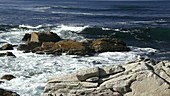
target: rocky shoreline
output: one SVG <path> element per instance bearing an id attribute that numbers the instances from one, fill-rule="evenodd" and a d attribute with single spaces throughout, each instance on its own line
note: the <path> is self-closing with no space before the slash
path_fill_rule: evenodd
<path id="1" fill-rule="evenodd" d="M 114 65 L 100 68 L 98 67 L 87 69 L 80 70 L 75 73 L 66 75 L 66 76 L 55 76 L 49 80 L 45 88 L 43 96 L 170 96 L 170 62 L 166 61 L 156 62 L 152 60 L 137 60 L 139 61 L 131 62 L 126 64 L 118 65 Z"/>
<path id="2" fill-rule="evenodd" d="M 43 96 L 170 96 L 170 61 L 162 61 L 158 62 L 154 60 L 141 58 L 139 60 L 125 64 L 108 66 L 102 67 L 97 67 L 86 69 L 79 70 L 78 72 L 59 77 L 54 77 L 48 81 L 45 87 Z M 22 40 L 24 43 L 19 45 L 5 44 L 0 48 L 0 50 L 13 50 L 17 46 L 17 50 L 21 50 L 25 53 L 30 52 L 38 54 L 51 54 L 55 56 L 62 55 L 60 54 L 66 53 L 66 55 L 92 56 L 97 53 L 108 52 L 123 52 L 130 51 L 130 48 L 126 46 L 126 43 L 119 39 L 113 38 L 103 38 L 92 40 L 88 40 L 83 42 L 79 42 L 74 40 L 64 40 L 60 38 L 57 34 L 50 32 L 34 32 L 30 34 L 25 34 Z M 0 96 L 20 96 L 16 93 L 4 89 L 0 89 Z M 15 58 L 16 56 L 12 52 L 0 53 L 0 57 L 7 56 L 11 56 Z M 16 78 L 9 74 L 4 77 L 0 78 L 8 80 Z M 3 81 L 0 80 L 0 84 L 1 83 L 5 82 Z"/>

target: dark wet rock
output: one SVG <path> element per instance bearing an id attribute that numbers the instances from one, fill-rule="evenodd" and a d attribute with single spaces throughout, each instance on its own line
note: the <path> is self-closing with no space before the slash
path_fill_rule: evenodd
<path id="1" fill-rule="evenodd" d="M 91 45 L 92 49 L 94 49 L 96 53 L 97 52 L 109 52 L 122 51 L 120 52 L 125 51 L 130 51 L 130 48 L 127 47 L 125 42 L 121 41 L 120 39 L 110 38 L 100 38 L 102 39 L 97 39 L 93 41 Z"/>
<path id="2" fill-rule="evenodd" d="M 0 81 L 0 84 L 4 83 L 4 81 Z"/>
<path id="3" fill-rule="evenodd" d="M 13 79 L 16 78 L 15 76 L 8 74 L 1 77 L 1 79 L 3 79 L 8 80 L 8 81 Z"/>
<path id="4" fill-rule="evenodd" d="M 31 34 L 27 33 L 26 33 L 22 39 L 22 41 L 29 41 L 31 38 Z"/>
<path id="5" fill-rule="evenodd" d="M 56 33 L 50 32 L 42 32 L 36 33 L 38 32 L 35 32 L 31 33 L 31 36 L 28 35 L 24 37 L 31 37 L 30 38 L 29 42 L 57 42 L 61 40 L 61 39 Z M 25 39 L 29 40 L 27 38 Z"/>
<path id="6" fill-rule="evenodd" d="M 7 56 L 17 57 L 11 52 L 7 52 L 5 53 L 0 53 L 0 57 Z"/>
<path id="7" fill-rule="evenodd" d="M 13 47 L 15 47 L 11 44 L 6 43 L 3 45 L 2 46 L 0 49 L 1 50 L 13 50 Z"/>
<path id="8" fill-rule="evenodd" d="M 21 96 L 15 92 L 14 92 L 0 88 L 0 96 Z"/>
<path id="9" fill-rule="evenodd" d="M 41 47 L 42 43 L 36 42 L 29 42 L 31 43 L 24 44 L 20 44 L 17 49 L 20 50 L 28 52 L 30 52 L 36 48 L 39 47 Z"/>

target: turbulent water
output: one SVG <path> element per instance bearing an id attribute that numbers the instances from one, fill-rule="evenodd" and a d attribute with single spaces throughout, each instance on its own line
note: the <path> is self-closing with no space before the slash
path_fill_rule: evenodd
<path id="1" fill-rule="evenodd" d="M 68 55 L 62 54 L 61 56 L 43 55 L 39 55 L 32 53 L 22 53 L 22 51 L 12 50 L 8 50 L 13 52 L 16 56 L 16 58 L 8 57 L 0 57 L 0 77 L 6 74 L 12 74 L 18 78 L 6 82 L 2 84 L 0 84 L 0 88 L 5 88 L 14 91 L 18 93 L 22 96 L 41 96 L 43 92 L 44 87 L 48 79 L 52 76 L 56 75 L 56 76 L 74 72 L 79 69 L 83 68 L 87 68 L 97 66 L 107 66 L 113 64 L 123 64 L 127 62 L 136 60 L 138 57 L 142 56 L 152 58 L 158 60 L 170 60 L 170 2 L 168 1 L 114 1 L 72 0 L 0 0 L 0 46 L 6 42 L 16 45 L 23 43 L 21 40 L 25 33 L 38 32 L 50 31 L 58 34 L 61 38 L 66 39 L 71 39 L 79 41 L 84 41 L 88 39 L 94 39 L 104 37 L 110 37 L 119 38 L 125 41 L 132 51 L 128 52 L 108 52 L 97 54 L 94 56 L 88 56 L 84 57 L 72 55 Z"/>

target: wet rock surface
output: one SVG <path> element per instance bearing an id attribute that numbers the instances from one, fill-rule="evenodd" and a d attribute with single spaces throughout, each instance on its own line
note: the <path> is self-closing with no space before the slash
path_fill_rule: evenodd
<path id="1" fill-rule="evenodd" d="M 15 57 L 17 57 L 11 52 L 3 52 L 5 53 L 0 53 L 0 57 L 8 56 Z"/>
<path id="2" fill-rule="evenodd" d="M 142 60 L 141 61 L 137 61 L 125 64 L 119 65 L 115 65 L 103 67 L 98 67 L 80 70 L 75 73 L 69 74 L 64 76 L 56 77 L 51 78 L 48 82 L 45 88 L 43 96 L 95 96 L 170 96 L 170 62 L 168 61 L 163 61 L 158 63 L 152 64 L 151 60 L 147 61 L 147 62 Z"/>
<path id="3" fill-rule="evenodd" d="M 1 79 L 3 79 L 8 80 L 8 81 L 13 79 L 16 78 L 15 76 L 8 74 L 1 77 Z"/>
<path id="4" fill-rule="evenodd" d="M 3 45 L 2 46 L 0 49 L 1 50 L 13 50 L 14 45 L 7 43 L 6 43 Z"/>
<path id="5" fill-rule="evenodd" d="M 22 40 L 27 42 L 25 43 L 27 44 L 20 44 L 17 49 L 20 50 L 22 50 L 26 52 L 34 52 L 38 54 L 44 54 L 44 53 L 48 54 L 59 55 L 63 53 L 65 53 L 69 55 L 83 55 L 81 56 L 88 55 L 93 55 L 96 53 L 107 52 L 124 51 L 130 51 L 130 48 L 127 47 L 125 42 L 121 41 L 120 39 L 110 38 L 102 38 L 94 40 L 90 40 L 86 42 L 80 42 L 72 40 L 62 40 L 57 34 L 50 32 L 44 32 L 38 33 L 34 32 L 30 34 L 25 34 L 25 35 Z"/>
<path id="6" fill-rule="evenodd" d="M 0 88 L 0 96 L 21 96 L 15 92 L 14 92 Z"/>

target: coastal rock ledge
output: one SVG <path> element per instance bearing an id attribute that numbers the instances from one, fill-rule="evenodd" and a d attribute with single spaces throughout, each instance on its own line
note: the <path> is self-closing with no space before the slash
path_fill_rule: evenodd
<path id="1" fill-rule="evenodd" d="M 68 74 L 69 75 L 59 77 L 57 76 L 50 79 L 45 87 L 44 93 L 43 96 L 170 96 L 170 62 L 168 61 L 162 61 L 157 63 L 152 60 L 145 61 L 143 60 L 139 60 L 137 61 L 125 64 L 108 66 L 99 68 L 100 67 L 91 68 L 78 71 L 76 73 Z"/>

